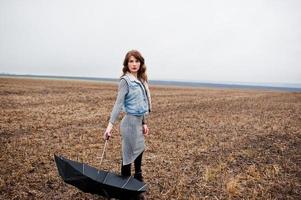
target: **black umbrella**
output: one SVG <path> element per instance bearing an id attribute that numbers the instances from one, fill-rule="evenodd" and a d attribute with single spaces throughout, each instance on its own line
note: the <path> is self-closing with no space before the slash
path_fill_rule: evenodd
<path id="1" fill-rule="evenodd" d="M 78 188 L 84 192 L 89 193 L 101 195 L 109 198 L 113 198 L 136 197 L 141 193 L 146 191 L 147 187 L 144 183 L 132 177 L 125 177 L 109 172 L 99 170 L 86 164 L 70 160 L 65 158 L 61 156 L 54 155 L 56 164 L 60 175 L 66 183 L 70 184 Z"/>

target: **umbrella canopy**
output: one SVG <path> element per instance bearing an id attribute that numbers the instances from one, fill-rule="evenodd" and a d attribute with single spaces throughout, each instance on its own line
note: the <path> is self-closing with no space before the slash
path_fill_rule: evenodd
<path id="1" fill-rule="evenodd" d="M 147 187 L 144 183 L 132 177 L 125 177 L 109 172 L 98 170 L 86 164 L 70 160 L 65 158 L 61 156 L 54 155 L 59 174 L 63 179 L 67 183 L 72 185 L 78 188 L 84 192 L 89 193 L 96 194 L 110 198 L 135 197 L 141 193 L 146 191 Z"/>

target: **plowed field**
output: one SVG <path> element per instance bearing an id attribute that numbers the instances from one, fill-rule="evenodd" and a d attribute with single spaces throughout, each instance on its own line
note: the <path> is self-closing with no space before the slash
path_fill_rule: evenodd
<path id="1" fill-rule="evenodd" d="M 147 199 L 163 199 L 301 199 L 301 93 L 254 90 L 191 88 L 151 86 L 153 109 L 149 121 L 150 134 L 146 139 L 147 146 L 143 159 L 143 170 L 145 181 L 148 185 Z M 104 143 L 102 138 L 117 92 L 117 84 L 84 81 L 16 78 L 0 78 L 0 199 L 104 199 L 101 197 L 81 192 L 72 186 L 65 184 L 58 175 L 53 155 L 58 154 L 74 160 L 81 161 L 98 168 L 119 173 L 121 154 L 120 149 L 119 122 L 114 129 L 114 137 L 110 140 L 103 164 L 100 166 L 100 157 Z"/>

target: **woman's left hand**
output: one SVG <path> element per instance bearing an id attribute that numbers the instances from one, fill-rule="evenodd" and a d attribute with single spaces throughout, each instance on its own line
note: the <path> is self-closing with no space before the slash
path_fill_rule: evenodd
<path id="1" fill-rule="evenodd" d="M 149 133 L 149 129 L 147 125 L 145 123 L 143 126 L 143 133 L 146 137 Z"/>

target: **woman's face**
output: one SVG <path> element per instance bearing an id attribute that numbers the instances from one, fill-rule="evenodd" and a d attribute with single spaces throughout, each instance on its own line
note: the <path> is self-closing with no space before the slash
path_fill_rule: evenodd
<path id="1" fill-rule="evenodd" d="M 140 68 L 140 61 L 133 56 L 131 56 L 128 61 L 128 68 L 131 74 L 132 73 L 138 73 L 138 71 Z"/>

